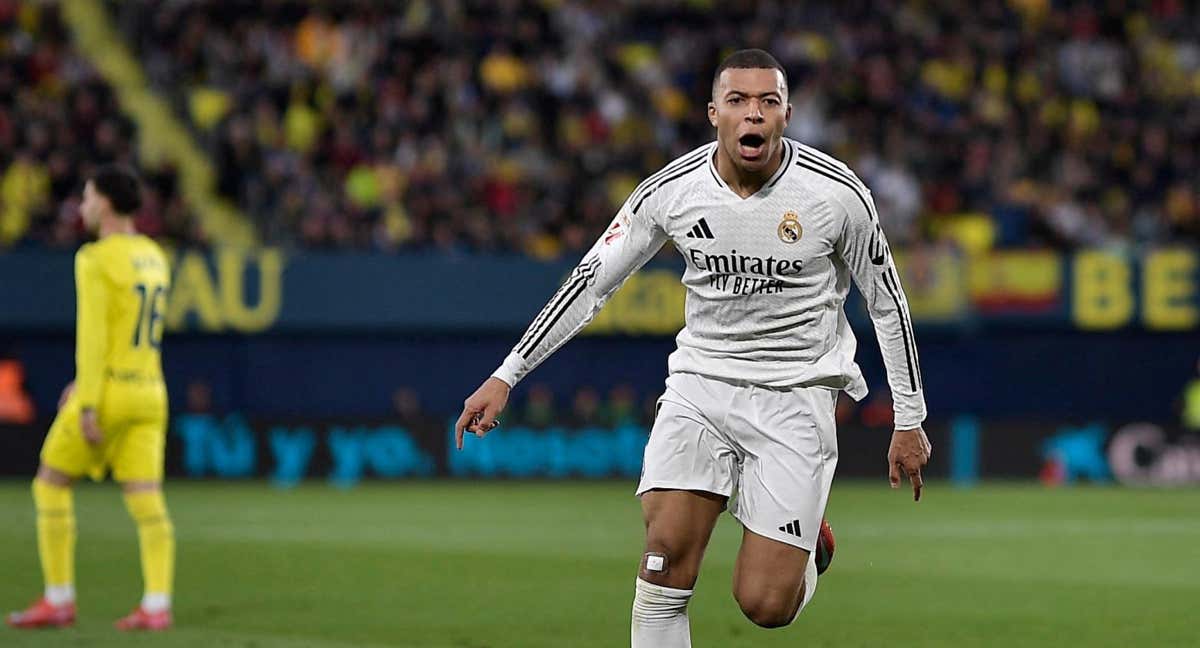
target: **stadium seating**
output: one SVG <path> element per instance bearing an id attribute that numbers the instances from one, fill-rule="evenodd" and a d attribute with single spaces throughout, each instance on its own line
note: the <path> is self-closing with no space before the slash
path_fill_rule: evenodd
<path id="1" fill-rule="evenodd" d="M 856 2 L 833 9 L 778 2 L 738 5 L 632 6 L 610 15 L 591 3 L 468 3 L 451 12 L 440 3 L 413 2 L 400 12 L 361 2 L 314 10 L 299 2 L 251 3 L 231 18 L 219 2 L 171 3 L 149 13 L 128 2 L 106 4 L 153 88 L 176 108 L 215 163 L 217 189 L 250 218 L 263 241 L 315 248 L 521 252 L 541 258 L 577 253 L 590 243 L 635 181 L 666 161 L 711 137 L 703 112 L 712 67 L 729 43 L 771 49 L 790 70 L 794 111 L 789 134 L 850 161 L 873 189 L 893 241 L 903 247 L 944 241 L 966 249 L 1153 244 L 1199 238 L 1200 62 L 1191 28 L 1197 16 L 1182 3 L 1157 3 L 1130 15 L 1034 1 L 929 7 L 903 1 L 884 15 Z M 10 1 L 0 19 L 9 40 L 37 38 L 34 50 L 6 49 L 6 65 L 25 98 L 0 108 L 0 122 L 16 123 L 62 74 L 88 75 L 50 9 L 33 10 Z M 5 215 L 3 239 L 69 240 L 71 228 L 52 234 L 57 206 L 67 204 L 79 163 L 34 155 L 41 142 L 23 142 L 3 159 L 6 187 L 31 186 Z M 72 87 L 95 115 L 62 115 L 44 127 L 52 133 L 81 132 L 118 140 L 128 158 L 130 129 L 100 86 Z M 187 241 L 202 238 L 166 171 L 155 183 L 160 206 L 144 220 L 152 233 Z M 58 169 L 53 192 L 35 190 L 44 168 Z"/>

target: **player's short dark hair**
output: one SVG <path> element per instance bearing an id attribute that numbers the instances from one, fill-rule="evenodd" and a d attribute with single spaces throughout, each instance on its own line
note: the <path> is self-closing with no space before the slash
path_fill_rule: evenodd
<path id="1" fill-rule="evenodd" d="M 715 71 L 712 84 L 714 96 L 721 73 L 727 69 L 776 69 L 783 75 L 785 87 L 787 87 L 787 73 L 783 66 L 769 53 L 761 49 L 743 49 L 735 52 L 726 57 L 718 66 Z"/>
<path id="2" fill-rule="evenodd" d="M 100 167 L 91 175 L 90 179 L 95 189 L 106 197 L 110 202 L 114 211 L 119 214 L 130 215 L 137 211 L 141 206 L 142 202 L 140 181 L 136 173 L 131 169 L 122 165 L 108 164 Z"/>

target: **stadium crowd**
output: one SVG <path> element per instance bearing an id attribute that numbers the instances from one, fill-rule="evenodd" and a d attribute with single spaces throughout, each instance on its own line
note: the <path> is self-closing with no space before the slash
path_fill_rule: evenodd
<path id="1" fill-rule="evenodd" d="M 20 244 L 41 244 L 64 247 L 75 246 L 85 236 L 79 216 L 81 182 L 95 165 L 113 162 L 136 164 L 135 125 L 120 112 L 112 90 L 74 49 L 55 6 L 0 0 L 0 249 Z M 174 169 L 139 166 L 146 182 L 143 208 L 137 218 L 138 229 L 151 235 L 179 241 L 196 241 L 201 234 L 178 194 Z"/>
<path id="2" fill-rule="evenodd" d="M 986 0 L 979 3 L 892 1 L 839 3 L 737 2 L 479 2 L 339 3 L 326 5 L 272 0 L 257 3 L 169 2 L 146 12 L 144 1 L 108 4 L 156 90 L 166 94 L 208 147 L 219 171 L 219 189 L 255 220 L 264 241 L 313 248 L 517 252 L 548 259 L 587 248 L 640 177 L 712 137 L 704 112 L 713 68 L 729 47 L 761 47 L 774 53 L 790 72 L 794 114 L 787 134 L 846 160 L 871 186 L 890 237 L 897 246 L 950 243 L 970 248 L 1132 246 L 1200 239 L 1200 9 L 1176 0 L 1145 4 Z M 83 160 L 130 157 L 130 129 L 86 65 L 76 60 L 52 20 L 30 33 L 9 0 L 0 0 L 0 70 L 0 115 L 5 211 L 0 231 L 61 244 L 78 230 L 54 224 L 67 221 Z M 172 189 L 169 169 L 149 173 L 155 198 L 143 218 L 150 232 L 192 242 L 200 237 Z M 24 231 L 9 213 L 15 203 L 33 215 Z M 54 178 L 35 201 L 24 188 Z"/>

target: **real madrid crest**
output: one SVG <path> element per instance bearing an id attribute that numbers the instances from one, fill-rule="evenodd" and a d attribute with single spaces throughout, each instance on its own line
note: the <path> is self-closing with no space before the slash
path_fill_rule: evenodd
<path id="1" fill-rule="evenodd" d="M 789 211 L 784 214 L 782 222 L 779 225 L 777 230 L 780 240 L 788 244 L 793 244 L 797 242 L 801 239 L 803 233 L 803 229 L 795 212 Z"/>

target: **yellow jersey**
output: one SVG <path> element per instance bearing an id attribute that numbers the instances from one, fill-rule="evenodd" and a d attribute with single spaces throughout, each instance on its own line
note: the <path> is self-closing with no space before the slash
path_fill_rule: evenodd
<path id="1" fill-rule="evenodd" d="M 163 391 L 160 347 L 163 335 L 165 308 L 170 281 L 170 272 L 165 254 L 155 242 L 145 236 L 117 234 L 85 245 L 76 253 L 75 268 L 77 295 L 76 365 L 75 395 L 81 408 L 99 409 L 110 381 Z"/>

